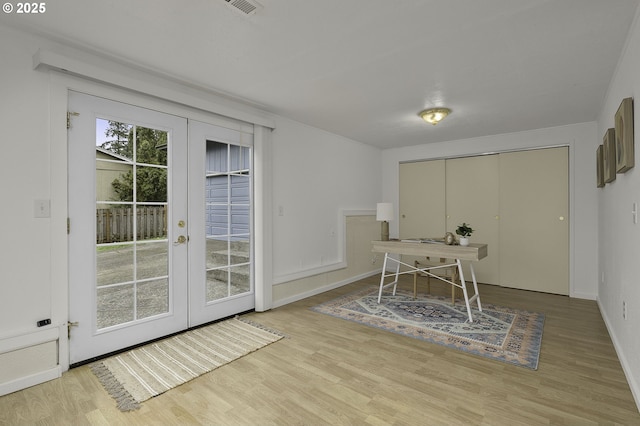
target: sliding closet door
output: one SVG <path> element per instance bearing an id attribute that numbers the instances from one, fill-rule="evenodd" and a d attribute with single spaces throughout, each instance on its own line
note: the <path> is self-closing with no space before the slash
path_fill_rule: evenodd
<path id="1" fill-rule="evenodd" d="M 500 272 L 502 286 L 567 295 L 569 291 L 569 267 L 568 148 L 561 147 L 529 151 L 500 154 L 500 190 L 501 212 L 500 224 L 501 268 Z"/>
<path id="2" fill-rule="evenodd" d="M 400 164 L 399 180 L 400 218 L 400 238 L 444 237 L 445 231 L 445 206 L 443 201 L 445 197 L 445 160 L 426 161 Z"/>
<path id="3" fill-rule="evenodd" d="M 471 243 L 488 243 L 488 257 L 474 265 L 478 282 L 498 285 L 500 281 L 499 267 L 500 261 L 499 221 L 499 166 L 498 155 L 479 156 L 451 159 L 446 160 L 446 225 L 447 231 L 454 232 L 458 225 L 464 222 L 471 225 L 474 231 L 471 237 Z"/>
<path id="4" fill-rule="evenodd" d="M 399 238 L 443 237 L 446 231 L 445 226 L 445 160 L 433 160 L 400 164 L 399 176 L 400 228 Z M 411 264 L 418 258 L 409 256 L 403 256 L 403 262 Z"/>

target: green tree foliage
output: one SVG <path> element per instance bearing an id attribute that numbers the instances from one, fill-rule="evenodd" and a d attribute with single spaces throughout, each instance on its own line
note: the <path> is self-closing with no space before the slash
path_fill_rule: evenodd
<path id="1" fill-rule="evenodd" d="M 114 138 L 105 142 L 100 146 L 104 149 L 133 160 L 133 147 L 131 142 L 133 137 L 133 126 L 128 124 L 113 121 L 109 121 L 109 126 L 105 131 L 105 136 Z"/>
<path id="2" fill-rule="evenodd" d="M 167 202 L 167 169 L 162 167 L 154 167 L 150 165 L 167 166 L 167 132 L 143 127 L 136 127 L 119 122 L 109 121 L 109 126 L 105 132 L 106 136 L 114 138 L 102 144 L 103 148 L 122 156 L 131 159 L 135 164 L 134 168 L 113 181 L 112 186 L 118 197 L 118 201 L 133 201 L 133 170 L 136 170 L 136 202 Z"/>

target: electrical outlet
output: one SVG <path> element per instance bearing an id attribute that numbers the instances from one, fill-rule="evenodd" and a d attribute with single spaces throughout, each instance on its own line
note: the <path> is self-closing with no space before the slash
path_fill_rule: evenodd
<path id="1" fill-rule="evenodd" d="M 37 322 L 37 327 L 41 327 L 52 324 L 51 323 L 51 319 L 46 319 L 38 321 Z"/>

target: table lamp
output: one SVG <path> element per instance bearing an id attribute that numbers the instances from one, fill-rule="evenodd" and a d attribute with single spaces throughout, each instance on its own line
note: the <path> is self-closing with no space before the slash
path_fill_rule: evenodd
<path id="1" fill-rule="evenodd" d="M 394 219 L 394 212 L 392 203 L 377 203 L 377 207 L 376 220 L 382 222 L 381 225 L 382 230 L 381 233 L 381 241 L 389 241 L 389 221 Z"/>

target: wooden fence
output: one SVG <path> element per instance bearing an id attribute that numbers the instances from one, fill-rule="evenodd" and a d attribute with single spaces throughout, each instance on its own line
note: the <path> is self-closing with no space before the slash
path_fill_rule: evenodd
<path id="1" fill-rule="evenodd" d="M 107 243 L 133 241 L 134 227 L 134 216 L 135 218 L 137 240 L 166 237 L 167 233 L 167 213 L 166 206 L 149 206 L 147 207 L 138 207 L 135 215 L 132 207 L 115 208 L 105 209 L 96 209 L 96 235 L 98 244 Z"/>

